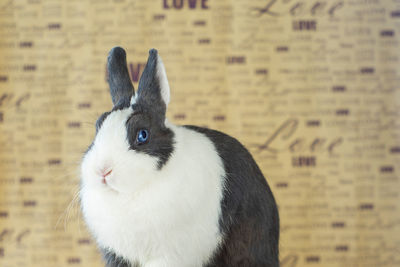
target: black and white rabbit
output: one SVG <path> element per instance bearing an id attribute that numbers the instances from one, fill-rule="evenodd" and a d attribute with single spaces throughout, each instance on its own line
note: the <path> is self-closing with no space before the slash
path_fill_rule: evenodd
<path id="1" fill-rule="evenodd" d="M 107 266 L 177 267 L 218 266 L 278 266 L 279 217 L 276 202 L 263 174 L 250 154 L 237 140 L 221 132 L 194 126 L 176 126 L 166 121 L 166 111 L 170 98 L 170 91 L 165 69 L 156 49 L 149 50 L 149 58 L 141 77 L 136 95 L 128 73 L 125 50 L 116 46 L 110 52 L 108 58 L 108 79 L 113 105 L 112 110 L 101 115 L 96 124 L 96 137 L 84 156 L 81 167 L 81 206 L 86 223 L 104 256 Z"/>

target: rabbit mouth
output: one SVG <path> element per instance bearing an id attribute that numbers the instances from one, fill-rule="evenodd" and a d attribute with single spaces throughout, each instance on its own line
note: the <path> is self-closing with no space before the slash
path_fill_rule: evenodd
<path id="1" fill-rule="evenodd" d="M 120 192 L 111 184 L 110 183 L 110 182 L 105 179 L 104 178 L 104 182 L 102 182 L 105 188 L 111 191 L 111 192 L 118 193 Z"/>
<path id="2" fill-rule="evenodd" d="M 112 169 L 107 170 L 103 171 L 101 177 L 102 175 L 102 183 L 106 185 L 107 185 L 107 177 L 111 175 L 112 171 Z"/>
<path id="3" fill-rule="evenodd" d="M 100 179 L 101 184 L 110 189 L 116 192 L 118 191 L 112 186 L 111 181 L 112 176 L 113 172 L 113 169 L 111 168 L 107 168 L 105 167 L 100 170 L 99 169 L 98 173 L 97 173 L 100 178 L 99 181 Z"/>
<path id="4" fill-rule="evenodd" d="M 107 176 L 103 176 L 101 180 L 101 184 L 106 188 L 116 193 L 120 193 L 119 192 L 116 188 L 117 187 L 113 186 L 112 182 Z"/>

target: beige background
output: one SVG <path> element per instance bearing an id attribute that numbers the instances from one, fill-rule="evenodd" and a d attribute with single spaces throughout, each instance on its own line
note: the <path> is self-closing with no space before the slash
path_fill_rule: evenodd
<path id="1" fill-rule="evenodd" d="M 112 107 L 105 78 L 105 64 L 108 51 L 117 44 L 126 48 L 134 84 L 151 48 L 157 48 L 164 61 L 172 90 L 168 118 L 177 124 L 195 124 L 221 130 L 237 138 L 250 149 L 266 176 L 279 204 L 281 220 L 281 266 L 400 266 L 400 199 L 399 192 L 400 124 L 399 117 L 400 51 L 399 47 L 400 2 L 393 0 L 234 0 L 142 0 L 88 1 L 0 0 L 0 266 L 102 266 L 101 260 L 81 218 L 78 200 L 80 158 L 94 136 L 94 124 L 98 115 Z"/>

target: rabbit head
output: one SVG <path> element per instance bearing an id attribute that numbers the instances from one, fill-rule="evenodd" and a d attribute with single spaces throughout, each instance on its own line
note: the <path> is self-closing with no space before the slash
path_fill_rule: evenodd
<path id="1" fill-rule="evenodd" d="M 141 77 L 136 95 L 132 84 L 127 67 L 125 51 L 119 47 L 115 47 L 109 53 L 107 66 L 108 74 L 108 80 L 113 106 L 112 110 L 102 114 L 96 122 L 96 135 L 82 162 L 82 186 L 96 187 L 123 193 L 133 193 L 138 191 L 158 176 L 159 172 L 168 160 L 173 151 L 174 134 L 165 124 L 166 109 L 169 102 L 170 94 L 169 86 L 163 62 L 155 49 L 150 50 L 148 60 Z"/>

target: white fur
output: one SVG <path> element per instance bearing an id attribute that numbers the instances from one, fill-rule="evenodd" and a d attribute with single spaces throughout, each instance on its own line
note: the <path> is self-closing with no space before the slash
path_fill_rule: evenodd
<path id="1" fill-rule="evenodd" d="M 136 95 L 134 95 L 136 94 L 132 95 L 130 102 L 130 105 L 132 105 L 136 103 Z"/>
<path id="2" fill-rule="evenodd" d="M 165 68 L 162 60 L 158 53 L 157 56 L 157 78 L 159 79 L 161 91 L 161 95 L 167 107 L 170 101 L 170 92 L 169 83 L 167 77 Z"/>
<path id="3" fill-rule="evenodd" d="M 213 144 L 208 138 L 201 134 L 183 127 L 179 127 L 166 122 L 175 135 L 174 153 L 160 171 L 157 167 L 157 159 L 153 157 L 129 149 L 126 133 L 125 122 L 132 111 L 130 107 L 125 109 L 114 111 L 106 118 L 95 139 L 93 147 L 84 157 L 81 168 L 82 187 L 81 196 L 83 214 L 89 228 L 100 246 L 111 249 L 131 262 L 138 261 L 143 267 L 190 267 L 202 266 L 210 258 L 222 239 L 219 229 L 218 222 L 221 210 L 220 203 L 223 193 L 224 171 L 222 162 Z M 108 186 L 102 183 L 98 170 L 105 167 L 112 167 L 112 173 L 107 178 Z"/>

